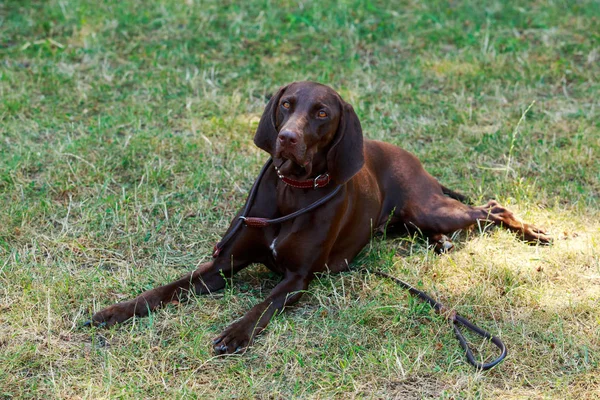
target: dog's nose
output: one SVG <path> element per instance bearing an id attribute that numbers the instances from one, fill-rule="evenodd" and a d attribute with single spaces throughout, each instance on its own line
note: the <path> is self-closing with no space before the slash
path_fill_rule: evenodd
<path id="1" fill-rule="evenodd" d="M 298 141 L 298 134 L 290 130 L 282 130 L 278 135 L 278 140 L 281 142 L 279 143 L 285 147 L 292 146 L 295 146 Z"/>

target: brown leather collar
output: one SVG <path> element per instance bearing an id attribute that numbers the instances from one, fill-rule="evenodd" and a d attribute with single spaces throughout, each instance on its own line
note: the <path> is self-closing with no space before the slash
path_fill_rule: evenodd
<path id="1" fill-rule="evenodd" d="M 327 185 L 330 181 L 330 177 L 328 173 L 318 175 L 315 179 L 301 180 L 295 180 L 284 176 L 280 171 L 277 166 L 274 165 L 274 167 L 278 176 L 284 183 L 288 185 L 296 188 L 309 189 L 315 189 L 323 187 Z"/>

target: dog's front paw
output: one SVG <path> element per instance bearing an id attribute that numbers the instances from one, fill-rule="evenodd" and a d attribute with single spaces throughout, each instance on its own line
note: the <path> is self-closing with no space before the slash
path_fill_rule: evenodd
<path id="1" fill-rule="evenodd" d="M 85 325 L 93 325 L 101 327 L 109 327 L 118 323 L 121 323 L 133 317 L 136 313 L 136 302 L 133 300 L 115 304 L 104 309 L 98 312 L 93 315 L 91 321 L 87 321 Z"/>
<path id="2" fill-rule="evenodd" d="M 213 347 L 216 354 L 231 354 L 244 352 L 251 343 L 253 338 L 253 330 L 255 323 L 243 319 L 232 324 L 221 333 L 217 338 L 213 340 Z"/>

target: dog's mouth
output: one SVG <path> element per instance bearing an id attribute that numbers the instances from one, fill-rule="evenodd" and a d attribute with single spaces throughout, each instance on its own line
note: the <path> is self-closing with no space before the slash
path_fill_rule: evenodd
<path id="1" fill-rule="evenodd" d="M 310 157 L 298 158 L 295 154 L 283 152 L 281 152 L 276 156 L 280 164 L 278 168 L 281 173 L 285 176 L 292 177 L 302 178 L 310 175 L 312 171 L 312 163 Z"/>

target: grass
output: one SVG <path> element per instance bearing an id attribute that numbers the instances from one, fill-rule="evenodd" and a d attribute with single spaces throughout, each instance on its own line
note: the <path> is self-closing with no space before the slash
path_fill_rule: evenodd
<path id="1" fill-rule="evenodd" d="M 600 398 L 600 298 L 600 9 L 596 1 L 333 1 L 286 3 L 266 1 L 5 0 L 0 7 L 0 398 Z M 276 317 L 251 350 L 243 356 L 213 357 L 209 340 L 263 297 L 279 279 L 260 265 L 237 275 L 226 290 L 181 304 L 109 330 L 79 328 L 92 312 L 184 274 L 210 257 L 212 248 L 241 204 L 266 156 L 252 145 L 252 135 L 269 94 L 285 83 L 305 78 L 329 84 L 356 108 L 367 136 L 397 144 L 416 154 L 442 183 L 481 202 L 494 197 L 525 219 L 549 229 L 557 240 L 550 249 L 524 245 L 507 232 L 480 227 L 458 236 L 455 253 L 436 257 L 420 238 L 375 239 L 354 263 L 355 268 L 381 269 L 414 283 L 506 341 L 510 357 L 492 372 L 476 372 L 467 364 L 447 322 L 394 285 L 364 271 L 321 276 L 296 308 Z M 494 356 L 485 345 L 480 354 Z"/>

